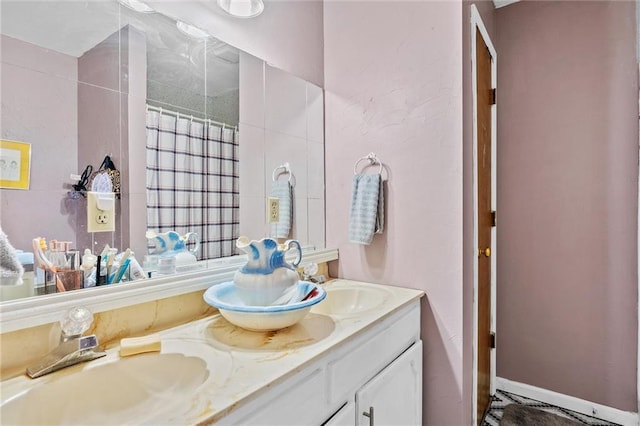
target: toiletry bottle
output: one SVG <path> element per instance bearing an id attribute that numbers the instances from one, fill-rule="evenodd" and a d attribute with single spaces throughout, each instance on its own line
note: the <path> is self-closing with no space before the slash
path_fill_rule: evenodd
<path id="1" fill-rule="evenodd" d="M 44 294 L 49 294 L 56 293 L 56 273 L 58 266 L 64 261 L 60 259 L 60 255 L 57 251 L 57 240 L 50 240 L 48 247 L 44 238 L 42 238 L 41 243 L 44 247 L 44 256 L 49 260 L 50 264 L 45 270 Z"/>
<path id="2" fill-rule="evenodd" d="M 80 254 L 78 250 L 71 249 L 71 242 L 65 242 L 65 249 L 66 265 L 69 269 L 66 280 L 65 285 L 66 290 L 74 290 L 83 288 L 84 275 L 82 270 L 80 270 Z"/>
<path id="3" fill-rule="evenodd" d="M 65 270 L 66 258 L 63 245 L 58 243 L 58 241 L 52 239 L 49 243 L 49 254 L 48 258 L 52 265 L 53 275 L 53 282 L 47 282 L 46 293 L 62 292 L 66 290 L 65 289 L 61 279 L 63 275 L 60 274 Z"/>
<path id="4" fill-rule="evenodd" d="M 56 270 L 61 269 L 65 269 L 66 260 L 64 243 L 60 243 L 56 240 L 51 240 L 49 244 L 49 249 L 48 256 L 49 260 L 52 264 Z"/>
<path id="5" fill-rule="evenodd" d="M 147 275 L 144 270 L 136 259 L 134 255 L 131 255 L 130 258 L 131 259 L 130 264 L 130 270 L 131 280 L 147 279 Z"/>
<path id="6" fill-rule="evenodd" d="M 35 256 L 35 269 L 34 286 L 36 289 L 36 294 L 41 289 L 43 294 L 46 282 L 53 281 L 52 272 L 45 264 L 45 259 L 47 259 L 48 253 L 47 246 L 45 238 L 39 237 L 34 239 L 32 247 L 33 247 Z"/>
<path id="7" fill-rule="evenodd" d="M 92 287 L 96 285 L 96 277 L 95 270 L 97 263 L 97 256 L 93 255 L 90 249 L 86 248 L 84 252 L 82 259 L 81 269 L 83 272 L 83 288 Z"/>
<path id="8" fill-rule="evenodd" d="M 66 249 L 66 254 L 67 262 L 69 265 L 71 270 L 79 270 L 80 262 L 80 254 L 78 250 L 74 250 L 69 247 L 72 244 L 69 242 Z"/>

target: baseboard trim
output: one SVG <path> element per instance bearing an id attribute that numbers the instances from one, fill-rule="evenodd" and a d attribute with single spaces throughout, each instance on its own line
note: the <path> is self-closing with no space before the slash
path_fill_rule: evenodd
<path id="1" fill-rule="evenodd" d="M 508 392 L 554 405 L 577 412 L 626 426 L 640 426 L 638 413 L 625 411 L 556 392 L 526 384 L 513 381 L 504 378 L 496 377 L 496 388 Z"/>

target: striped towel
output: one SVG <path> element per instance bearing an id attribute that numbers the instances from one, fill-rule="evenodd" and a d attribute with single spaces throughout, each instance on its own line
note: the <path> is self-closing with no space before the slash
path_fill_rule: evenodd
<path id="1" fill-rule="evenodd" d="M 271 236 L 275 238 L 288 238 L 291 230 L 293 215 L 292 188 L 289 181 L 281 180 L 283 181 L 273 181 L 272 184 L 271 197 L 278 198 L 279 200 L 279 221 L 271 224 Z"/>
<path id="2" fill-rule="evenodd" d="M 353 176 L 350 214 L 349 225 L 349 241 L 354 243 L 367 245 L 372 242 L 374 233 L 382 234 L 384 226 L 384 195 L 383 191 L 382 178 L 380 174 L 357 174 Z"/>

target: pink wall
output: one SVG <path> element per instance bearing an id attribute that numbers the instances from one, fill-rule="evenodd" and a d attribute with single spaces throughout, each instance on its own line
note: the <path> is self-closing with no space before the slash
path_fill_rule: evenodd
<path id="1" fill-rule="evenodd" d="M 636 411 L 637 298 L 638 112 L 638 82 L 635 46 L 635 6 L 633 2 L 557 2 L 521 2 L 496 11 L 498 66 L 498 211 L 497 372 L 498 376 L 630 411 Z"/>
<path id="2" fill-rule="evenodd" d="M 1 118 L 1 138 L 30 143 L 31 149 L 30 190 L 0 190 L 0 218 L 2 228 L 16 248 L 31 251 L 31 240 L 38 236 L 53 239 L 75 241 L 76 212 L 79 201 L 66 199 L 70 173 L 77 173 L 77 63 L 76 58 L 48 50 L 5 36 L 1 36 L 2 61 L 1 86 L 2 99 Z M 25 213 L 29 219 L 25 221 Z"/>
<path id="3" fill-rule="evenodd" d="M 339 265 L 332 265 L 332 273 L 341 277 L 422 289 L 428 294 L 423 302 L 422 323 L 424 345 L 424 423 L 446 425 L 469 424 L 463 410 L 463 375 L 462 196 L 462 2 L 326 2 L 324 7 L 325 83 L 326 136 L 325 140 L 326 182 L 327 246 L 340 248 Z M 372 246 L 364 247 L 349 243 L 347 236 L 351 179 L 354 161 L 371 151 L 376 152 L 385 165 L 387 182 L 385 233 L 375 237 Z"/>

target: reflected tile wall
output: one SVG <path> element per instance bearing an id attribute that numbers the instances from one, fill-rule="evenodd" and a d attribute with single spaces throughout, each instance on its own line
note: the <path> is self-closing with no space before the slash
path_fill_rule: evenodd
<path id="1" fill-rule="evenodd" d="M 261 60 L 245 53 L 240 56 L 240 83 L 241 91 L 240 120 L 240 152 L 264 152 L 264 160 L 260 159 L 253 162 L 243 162 L 240 167 L 241 211 L 240 232 L 252 238 L 261 238 L 270 235 L 270 226 L 266 221 L 266 198 L 271 190 L 272 174 L 275 168 L 288 162 L 293 173 L 292 182 L 294 189 L 294 216 L 290 238 L 298 239 L 301 243 L 324 247 L 324 143 L 323 92 L 321 88 L 292 75 L 264 64 Z M 281 175 L 279 179 L 286 179 L 287 175 Z M 315 211 L 310 212 L 311 203 Z"/>

